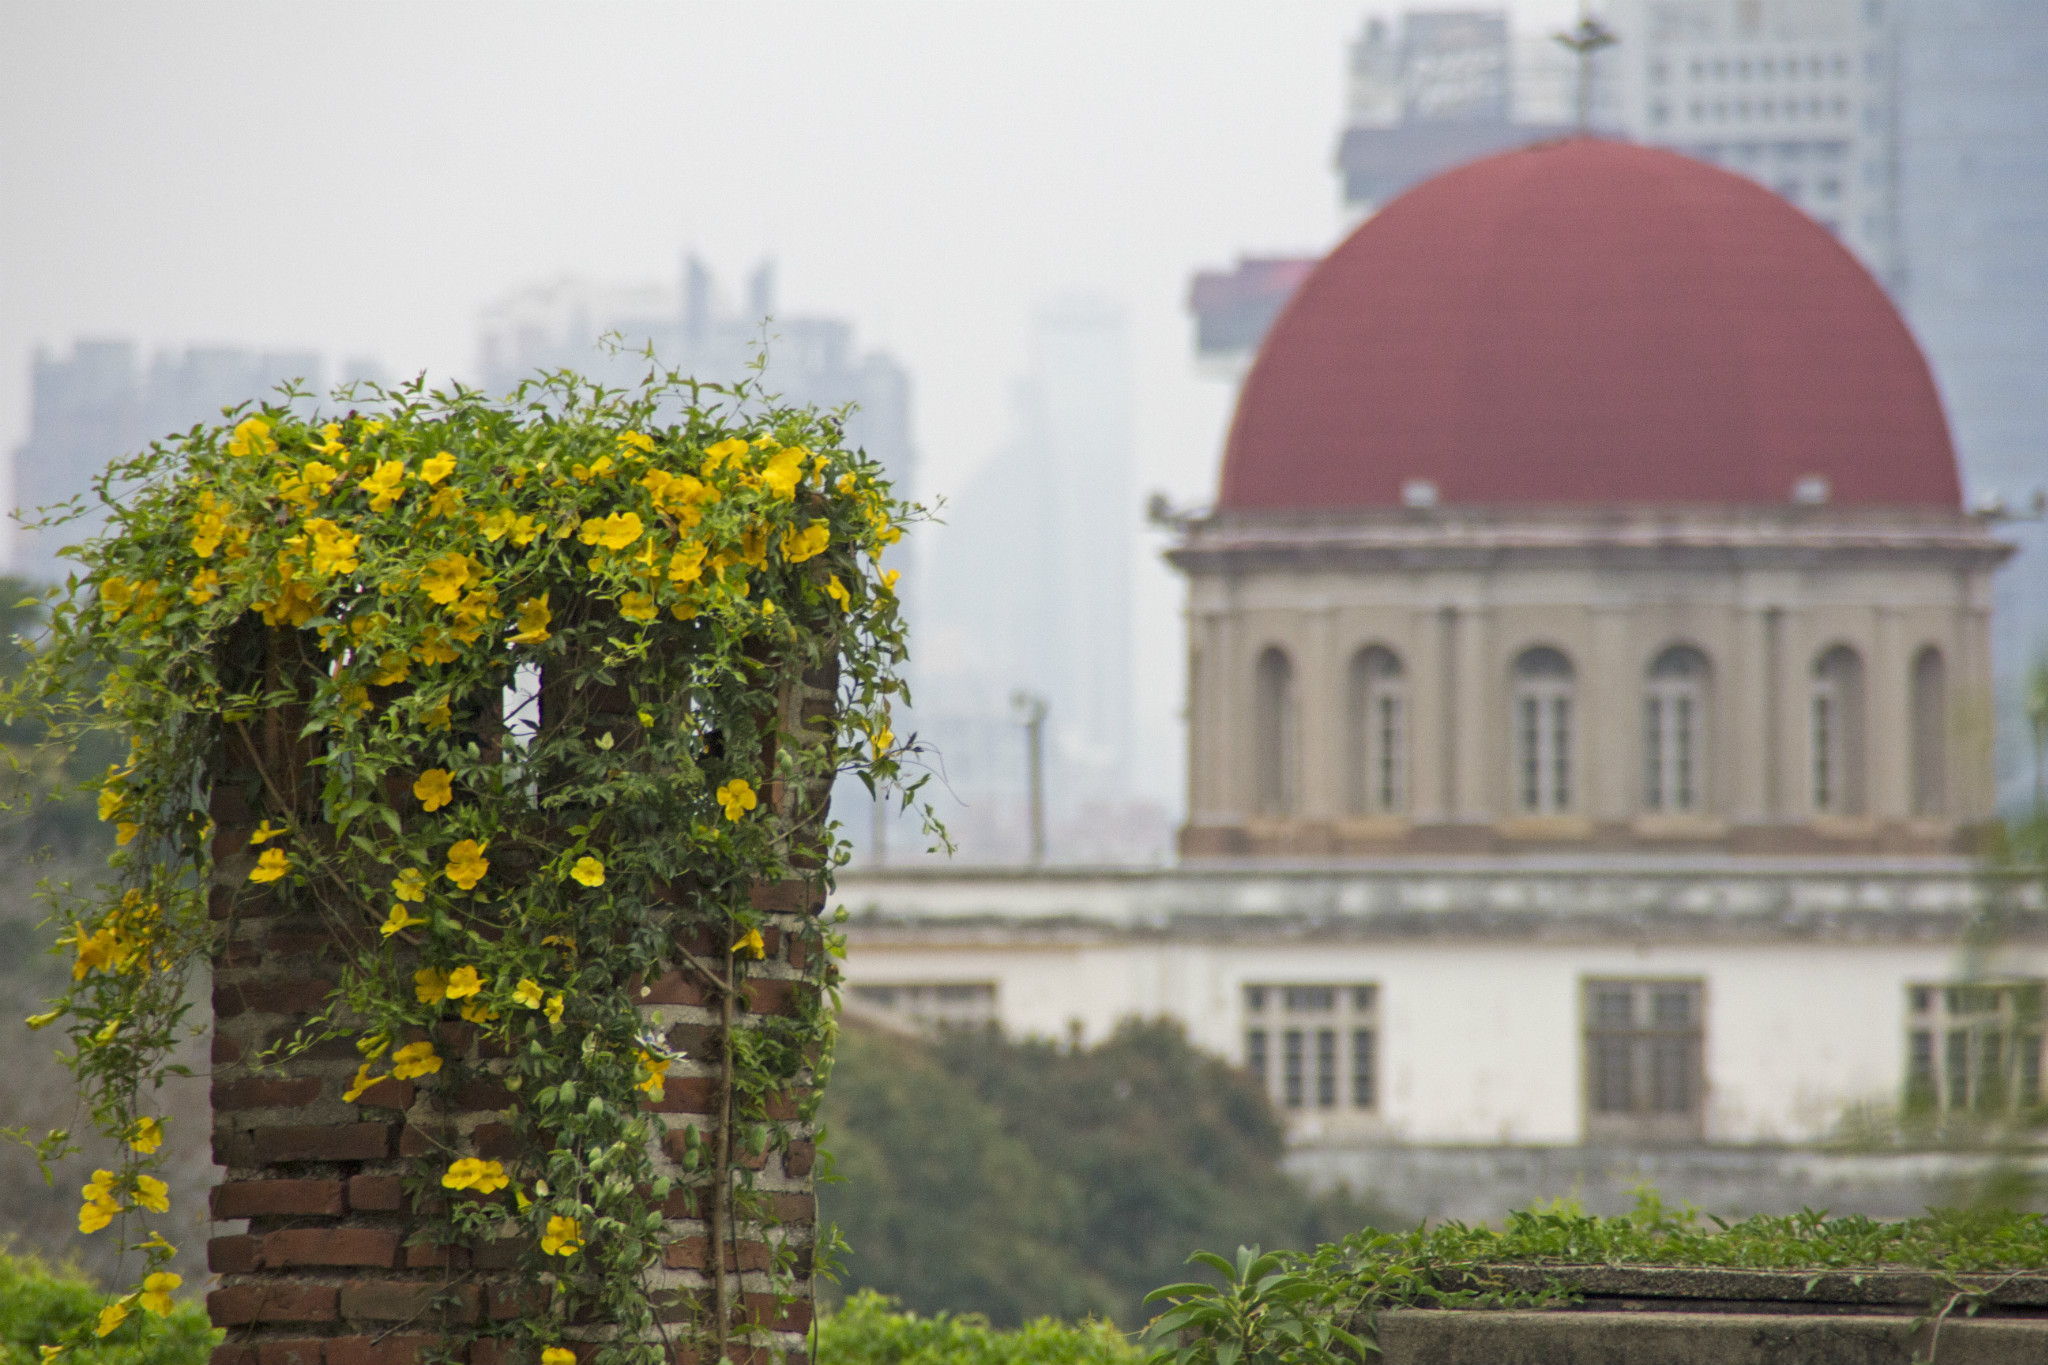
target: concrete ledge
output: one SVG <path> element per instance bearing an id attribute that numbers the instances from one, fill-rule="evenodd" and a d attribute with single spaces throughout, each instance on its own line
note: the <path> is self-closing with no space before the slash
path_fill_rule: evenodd
<path id="1" fill-rule="evenodd" d="M 1907 1317 L 1765 1313 L 1476 1311 L 1402 1310 L 1380 1316 L 1381 1365 L 1908 1365 L 1926 1357 L 1936 1329 Z M 2035 1365 L 2048 1360 L 2048 1319 L 1951 1319 L 1940 1324 L 1936 1365 Z"/>
<path id="2" fill-rule="evenodd" d="M 1556 1311 L 1808 1313 L 1827 1312 L 1921 1316 L 1934 1312 L 1960 1291 L 1980 1298 L 1979 1316 L 2017 1314 L 2038 1318 L 2048 1329 L 2048 1272 L 1971 1273 L 1946 1276 L 1919 1269 L 1900 1268 L 1822 1271 L 1638 1265 L 1512 1265 L 1483 1266 L 1445 1287 L 1504 1288 L 1532 1293 L 1551 1285 L 1567 1286 L 1583 1296 L 1583 1303 Z"/>

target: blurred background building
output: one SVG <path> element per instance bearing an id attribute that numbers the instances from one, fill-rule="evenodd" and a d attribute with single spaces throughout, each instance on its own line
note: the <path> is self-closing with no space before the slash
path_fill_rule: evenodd
<path id="1" fill-rule="evenodd" d="M 38 350 L 31 363 L 31 428 L 12 460 L 12 504 L 33 522 L 35 510 L 83 498 L 90 511 L 78 520 L 46 532 L 15 525 L 8 555 L 10 572 L 33 581 L 58 581 L 73 567 L 56 552 L 92 534 L 104 520 L 91 487 L 96 476 L 116 457 L 144 448 L 152 440 L 219 417 L 223 406 L 244 403 L 291 380 L 318 393 L 325 366 L 315 352 L 268 353 L 232 348 L 196 348 L 160 352 L 145 362 L 137 345 L 127 340 L 80 340 L 65 355 Z M 375 363 L 357 360 L 343 366 L 343 379 L 378 378 Z"/>

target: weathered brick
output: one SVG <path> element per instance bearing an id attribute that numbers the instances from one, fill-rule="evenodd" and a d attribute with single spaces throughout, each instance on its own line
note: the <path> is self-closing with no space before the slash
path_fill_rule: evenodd
<path id="1" fill-rule="evenodd" d="M 513 1094 L 497 1082 L 481 1078 L 471 1077 L 462 1082 L 456 1089 L 452 1098 L 455 1111 L 501 1111 L 511 1108 L 515 1102 Z"/>
<path id="2" fill-rule="evenodd" d="M 333 990 L 333 983 L 315 978 L 266 978 L 255 981 L 217 986 L 214 992 L 214 1007 L 217 1018 L 233 1018 L 245 1012 L 283 1014 L 309 1014 L 317 1012 L 325 1006 Z"/>
<path id="3" fill-rule="evenodd" d="M 506 1238 L 479 1242 L 471 1250 L 471 1263 L 475 1268 L 483 1270 L 499 1270 L 515 1268 L 519 1263 L 524 1253 L 532 1244 L 531 1239 L 519 1238 Z"/>
<path id="4" fill-rule="evenodd" d="M 442 1244 L 422 1243 L 406 1245 L 403 1249 L 403 1264 L 405 1269 L 467 1268 L 471 1262 L 467 1248 Z"/>
<path id="5" fill-rule="evenodd" d="M 231 1081 L 216 1081 L 211 1088 L 211 1101 L 215 1111 L 224 1110 L 301 1107 L 318 1100 L 322 1090 L 322 1083 L 317 1077 L 247 1077 Z"/>
<path id="6" fill-rule="evenodd" d="M 805 989 L 805 983 L 790 980 L 757 978 L 747 981 L 742 992 L 742 998 L 748 1012 L 764 1014 L 786 1014 L 791 1012 L 799 990 Z"/>
<path id="7" fill-rule="evenodd" d="M 319 1338 L 288 1338 L 263 1340 L 256 1343 L 256 1365 L 321 1365 L 323 1340 Z"/>
<path id="8" fill-rule="evenodd" d="M 386 1076 L 360 1093 L 355 1102 L 360 1106 L 408 1110 L 416 1100 L 416 1090 L 413 1082 Z"/>
<path id="9" fill-rule="evenodd" d="M 803 1178 L 811 1173 L 815 1159 L 815 1144 L 808 1140 L 798 1140 L 790 1143 L 783 1156 L 783 1169 L 790 1177 Z"/>
<path id="10" fill-rule="evenodd" d="M 216 1030 L 211 1040 L 210 1059 L 215 1066 L 228 1065 L 239 1061 L 242 1055 L 242 1049 L 239 1043 Z"/>
<path id="11" fill-rule="evenodd" d="M 798 1096 L 786 1091 L 778 1091 L 765 1096 L 764 1109 L 767 1118 L 779 1121 L 789 1121 L 797 1119 L 800 1115 Z"/>
<path id="12" fill-rule="evenodd" d="M 768 913 L 814 914 L 823 907 L 823 889 L 815 883 L 797 880 L 784 880 L 775 882 L 756 881 L 750 888 L 749 903 L 753 909 Z"/>
<path id="13" fill-rule="evenodd" d="M 688 1237 L 664 1246 L 664 1264 L 668 1269 L 689 1270 L 708 1270 L 707 1243 L 705 1237 Z M 760 1271 L 769 1269 L 772 1262 L 770 1247 L 758 1241 L 742 1241 L 736 1249 L 729 1241 L 722 1245 L 726 1271 Z"/>
<path id="14" fill-rule="evenodd" d="M 337 1180 L 278 1179 L 226 1182 L 211 1191 L 211 1216 L 221 1220 L 280 1215 L 338 1216 L 345 1211 L 342 1183 Z"/>
<path id="15" fill-rule="evenodd" d="M 643 1100 L 640 1106 L 643 1112 L 694 1114 L 705 1114 L 711 1112 L 717 1096 L 716 1079 L 711 1077 L 686 1077 L 670 1076 L 665 1079 L 663 1099 L 657 1100 Z"/>
<path id="16" fill-rule="evenodd" d="M 326 1365 L 410 1365 L 422 1355 L 445 1345 L 444 1339 L 436 1336 L 418 1335 L 355 1335 L 331 1338 L 326 1343 Z"/>
<path id="17" fill-rule="evenodd" d="M 220 1274 L 247 1273 L 257 1270 L 261 1264 L 261 1239 L 255 1236 L 245 1235 L 234 1235 L 209 1239 L 207 1246 L 207 1264 L 210 1271 Z"/>
<path id="18" fill-rule="evenodd" d="M 707 995 L 695 971 L 674 970 L 632 991 L 629 997 L 644 1005 L 680 1005 L 693 1006 L 706 1004 Z"/>
<path id="19" fill-rule="evenodd" d="M 350 1123 L 333 1125 L 259 1127 L 252 1132 L 254 1156 L 257 1161 L 265 1164 L 298 1161 L 346 1161 L 383 1159 L 391 1155 L 394 1125 L 381 1123 Z"/>
<path id="20" fill-rule="evenodd" d="M 488 1123 L 479 1125 L 473 1130 L 472 1139 L 476 1155 L 482 1158 L 503 1160 L 520 1156 L 520 1148 L 513 1129 L 505 1124 Z"/>
<path id="21" fill-rule="evenodd" d="M 402 1180 L 399 1176 L 381 1175 L 354 1175 L 347 1182 L 347 1201 L 349 1208 L 358 1211 L 390 1212 L 402 1210 L 405 1200 Z"/>
<path id="22" fill-rule="evenodd" d="M 473 1322 L 478 1315 L 479 1291 L 475 1285 L 447 1285 L 414 1281 L 358 1280 L 341 1285 L 339 1293 L 340 1315 L 351 1320 L 378 1321 L 406 1321 L 433 1312 L 445 1312 L 452 1321 Z M 436 1302 L 451 1294 L 454 1301 L 452 1307 L 441 1311 L 432 1307 Z"/>
<path id="23" fill-rule="evenodd" d="M 779 1193 L 772 1196 L 770 1207 L 773 1217 L 780 1223 L 808 1223 L 814 1221 L 816 1210 L 815 1194 L 807 1193 Z"/>
<path id="24" fill-rule="evenodd" d="M 396 1262 L 400 1235 L 393 1230 L 358 1227 L 328 1227 L 287 1229 L 267 1234 L 263 1240 L 263 1263 L 269 1269 L 282 1269 L 294 1266 L 322 1266 L 391 1268 Z"/>
<path id="25" fill-rule="evenodd" d="M 264 1322 L 329 1322 L 338 1319 L 338 1292 L 335 1287 L 281 1280 L 274 1282 L 231 1285 L 212 1292 L 206 1297 L 209 1315 L 214 1327 L 229 1327 Z"/>
<path id="26" fill-rule="evenodd" d="M 808 1329 L 813 1305 L 806 1299 L 793 1300 L 785 1306 L 774 1295 L 749 1293 L 741 1296 L 740 1311 L 749 1324 L 785 1331 L 803 1331 Z"/>
<path id="27" fill-rule="evenodd" d="M 243 1343 L 224 1343 L 213 1348 L 209 1358 L 209 1365 L 257 1365 L 255 1349 L 251 1346 Z"/>

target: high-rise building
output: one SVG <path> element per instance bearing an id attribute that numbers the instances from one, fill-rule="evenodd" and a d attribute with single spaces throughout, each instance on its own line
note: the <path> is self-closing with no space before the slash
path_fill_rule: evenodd
<path id="1" fill-rule="evenodd" d="M 1972 500 L 2025 508 L 2048 479 L 2048 288 L 2048 5 L 2035 0 L 1907 0 L 1899 14 L 1900 130 L 1899 196 L 1902 273 L 1896 291 L 1931 361 L 1951 417 Z M 1998 671 L 2006 681 L 2002 791 L 2014 806 L 2028 800 L 2031 778 L 2025 719 L 2016 713 L 2016 686 L 2027 664 L 2048 651 L 2048 525 L 2024 519 L 2006 527 L 2022 552 L 1998 583 Z"/>
<path id="2" fill-rule="evenodd" d="M 752 376 L 752 362 L 764 355 L 763 390 L 787 402 L 832 409 L 856 405 L 847 427 L 848 440 L 881 462 L 901 493 L 915 487 L 915 458 L 911 432 L 909 375 L 883 351 L 856 351 L 853 323 L 829 317 L 776 314 L 774 264 L 764 263 L 748 278 L 744 302 L 724 306 L 709 270 L 694 255 L 686 260 L 680 285 L 603 288 L 570 279 L 524 289 L 488 309 L 481 322 L 480 353 L 483 384 L 498 394 L 540 371 L 565 368 L 612 385 L 636 384 L 648 371 L 645 349 L 651 345 L 660 363 L 708 382 L 731 383 Z"/>
<path id="3" fill-rule="evenodd" d="M 1011 444 L 947 500 L 931 574 L 925 674 L 920 675 L 920 722 L 947 756 L 947 779 L 967 804 L 958 821 L 985 857 L 1020 852 L 1025 750 L 1009 708 L 1012 693 L 1027 692 L 1045 700 L 1051 819 L 1056 828 L 1092 805 L 1106 811 L 1127 799 L 1132 725 L 1131 579 L 1142 515 L 1131 477 L 1130 357 L 1125 318 L 1119 306 L 1078 297 L 1043 307 L 1034 320 L 1028 374 L 1017 387 L 1016 432 Z M 983 830 L 975 806 L 1005 812 L 998 829 Z M 1141 851 L 1103 846 L 1091 850 L 1096 857 L 1134 856 Z"/>
<path id="4" fill-rule="evenodd" d="M 93 481 L 114 458 L 142 449 L 152 440 L 197 423 L 219 420 L 222 408 L 270 396 L 279 384 L 295 380 L 315 392 L 321 382 L 322 360 L 316 353 L 265 353 L 229 348 L 196 348 L 159 354 L 145 366 L 134 343 L 122 339 L 75 342 L 68 356 L 38 351 L 32 363 L 31 433 L 13 457 L 12 502 L 24 522 L 35 522 L 38 508 L 53 507 L 79 497 L 93 505 Z M 79 519 L 48 531 L 16 526 L 8 558 L 11 572 L 34 581 L 60 580 L 71 566 L 56 553 L 93 533 L 104 519 L 95 506 Z M 350 362 L 351 370 L 365 370 L 366 362 Z"/>

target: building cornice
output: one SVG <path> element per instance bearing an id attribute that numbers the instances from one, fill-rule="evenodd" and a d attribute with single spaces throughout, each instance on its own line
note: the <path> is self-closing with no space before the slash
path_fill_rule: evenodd
<path id="1" fill-rule="evenodd" d="M 1961 513 L 1926 509 L 1797 507 L 1618 507 L 1578 508 L 1441 506 L 1429 508 L 1290 513 L 1217 513 L 1188 523 L 1181 542 L 1167 553 L 1170 562 L 1191 575 L 1328 570 L 1377 571 L 1584 567 L 1631 569 L 1842 568 L 1915 564 L 1981 573 L 1995 569 L 2016 547 L 1995 537 L 1983 521 Z"/>

